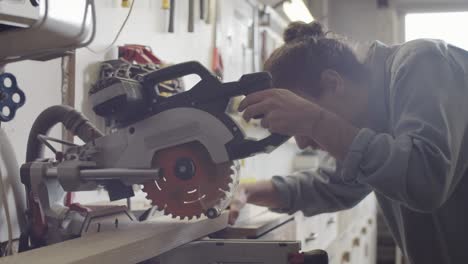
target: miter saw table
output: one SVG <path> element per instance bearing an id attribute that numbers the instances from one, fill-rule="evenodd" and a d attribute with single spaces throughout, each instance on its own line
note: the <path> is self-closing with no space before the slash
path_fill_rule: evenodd
<path id="1" fill-rule="evenodd" d="M 310 252 L 306 254 L 300 254 L 300 242 L 284 240 L 279 241 L 271 240 L 239 239 L 213 239 L 207 238 L 208 235 L 225 228 L 227 224 L 227 214 L 223 214 L 215 219 L 202 218 L 198 220 L 186 221 L 176 221 L 169 217 L 157 217 L 143 223 L 120 223 L 117 228 L 105 229 L 101 232 L 89 234 L 89 235 L 7 257 L 0 258 L 0 263 L 5 264 L 33 263 L 38 264 L 63 264 L 72 263 L 89 264 L 100 263 L 125 264 L 130 263 L 153 264 L 220 264 L 224 263 L 234 264 L 324 264 L 328 263 L 326 254 L 322 251 Z M 194 237 L 202 239 L 192 241 Z"/>

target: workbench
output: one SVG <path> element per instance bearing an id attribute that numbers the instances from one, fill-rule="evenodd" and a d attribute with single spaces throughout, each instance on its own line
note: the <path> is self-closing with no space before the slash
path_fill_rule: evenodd
<path id="1" fill-rule="evenodd" d="M 299 213 L 292 215 L 279 214 L 267 211 L 251 213 L 250 217 L 244 218 L 237 222 L 234 226 L 230 226 L 220 231 L 212 236 L 216 238 L 233 239 L 243 238 L 267 240 L 296 240 L 301 241 L 301 247 L 302 251 L 309 251 L 317 249 L 322 249 L 328 252 L 330 264 L 376 264 L 377 227 L 376 225 L 377 205 L 374 195 L 370 195 L 354 208 L 335 213 L 322 214 L 311 217 L 306 217 Z"/>

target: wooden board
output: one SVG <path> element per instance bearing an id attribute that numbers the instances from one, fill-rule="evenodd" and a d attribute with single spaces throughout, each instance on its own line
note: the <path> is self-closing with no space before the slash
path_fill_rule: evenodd
<path id="1" fill-rule="evenodd" d="M 124 227 L 118 230 L 98 233 L 84 237 L 71 240 L 65 242 L 26 252 L 16 255 L 0 259 L 0 264 L 24 264 L 28 263 L 41 264 L 57 264 L 78 263 L 82 264 L 107 263 L 137 263 L 152 258 L 177 247 L 227 227 L 227 214 L 223 214 L 215 219 L 201 219 L 197 221 L 184 221 L 176 220 L 164 217 L 138 224 Z"/>
<path id="2" fill-rule="evenodd" d="M 288 222 L 293 220 L 294 216 L 282 214 L 274 213 L 270 211 L 265 211 L 255 216 L 236 223 L 234 226 L 229 226 L 213 235 L 213 237 L 220 238 L 236 239 L 241 238 L 258 238 L 268 232 Z"/>

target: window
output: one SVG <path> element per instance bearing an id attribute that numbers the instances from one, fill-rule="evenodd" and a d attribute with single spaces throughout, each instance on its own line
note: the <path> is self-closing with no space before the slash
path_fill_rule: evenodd
<path id="1" fill-rule="evenodd" d="M 468 50 L 468 34 L 465 29 L 468 24 L 468 12 L 447 12 L 445 13 L 410 13 L 405 16 L 405 40 L 407 41 L 420 38 L 428 38 L 441 39 L 449 43 L 464 49 Z"/>

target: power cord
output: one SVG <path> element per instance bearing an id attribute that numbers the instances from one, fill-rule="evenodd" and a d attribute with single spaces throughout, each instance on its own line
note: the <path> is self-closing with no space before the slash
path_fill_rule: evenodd
<path id="1" fill-rule="evenodd" d="M 13 253 L 12 247 L 13 241 L 12 227 L 11 220 L 10 212 L 7 198 L 6 189 L 4 184 L 2 171 L 0 167 L 0 189 L 1 197 L 3 205 L 3 208 L 5 212 L 5 216 L 7 224 L 8 234 L 8 241 L 7 245 L 5 249 L 4 255 L 12 255 Z"/>
<path id="2" fill-rule="evenodd" d="M 3 177 L 2 171 L 0 166 L 0 190 L 3 207 L 5 212 L 5 216 L 7 224 L 8 234 L 8 241 L 6 246 L 3 252 L 1 253 L 4 255 L 10 255 L 13 253 L 12 248 L 13 239 L 12 228 L 10 212 L 5 188 L 4 186 Z M 4 72 L 4 67 L 0 65 L 0 73 Z M 1 126 L 1 121 L 0 124 L 0 129 L 2 129 Z M 0 148 L 2 147 L 0 143 Z M 0 158 L 2 158 L 1 155 Z"/>
<path id="3" fill-rule="evenodd" d="M 98 54 L 103 53 L 107 51 L 113 47 L 117 41 L 126 25 L 132 13 L 134 6 L 136 0 L 133 0 L 130 6 L 128 13 L 119 30 L 113 40 L 107 47 L 102 50 L 98 51 L 93 49 L 88 46 L 85 48 L 94 54 Z"/>

